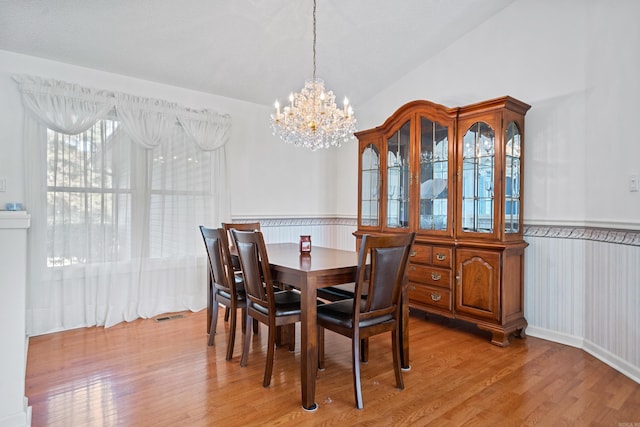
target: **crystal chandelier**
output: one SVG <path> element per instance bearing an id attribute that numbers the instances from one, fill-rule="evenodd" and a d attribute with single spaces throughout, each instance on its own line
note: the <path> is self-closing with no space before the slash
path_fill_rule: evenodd
<path id="1" fill-rule="evenodd" d="M 324 81 L 316 77 L 316 0 L 313 1 L 313 78 L 305 82 L 304 88 L 297 93 L 291 93 L 289 97 L 289 105 L 285 106 L 281 113 L 279 101 L 275 101 L 275 114 L 271 114 L 271 124 L 274 135 L 278 135 L 284 141 L 291 144 L 315 150 L 332 146 L 340 146 L 342 142 L 353 140 L 356 127 L 356 120 L 347 98 L 344 98 L 344 107 L 341 109 L 336 106 L 335 97 L 332 91 L 324 89 Z"/>

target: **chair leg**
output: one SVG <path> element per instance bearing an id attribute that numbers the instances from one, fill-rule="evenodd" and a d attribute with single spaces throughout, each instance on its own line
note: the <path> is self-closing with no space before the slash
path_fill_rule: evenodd
<path id="1" fill-rule="evenodd" d="M 242 328 L 242 332 L 243 334 L 246 333 L 246 326 L 247 322 L 246 319 L 246 309 L 244 308 L 243 307 L 241 311 L 241 315 L 242 321 L 241 319 Z"/>
<path id="2" fill-rule="evenodd" d="M 235 309 L 231 310 L 230 317 L 229 335 L 227 348 L 226 359 L 227 361 L 232 360 L 235 341 L 236 329 L 237 313 L 237 309 L 233 308 Z"/>
<path id="3" fill-rule="evenodd" d="M 362 363 L 366 363 L 368 362 L 369 344 L 369 340 L 370 339 L 367 338 L 360 340 L 361 346 L 361 359 Z"/>
<path id="4" fill-rule="evenodd" d="M 360 347 L 361 343 L 359 338 L 359 334 L 355 333 L 352 339 L 352 353 L 353 375 L 354 389 L 356 404 L 357 409 L 363 409 L 363 403 L 361 387 L 360 372 Z"/>
<path id="5" fill-rule="evenodd" d="M 400 345 L 400 341 L 398 335 L 398 329 L 396 328 L 391 332 L 392 336 L 393 358 L 394 369 L 396 378 L 396 387 L 401 390 L 404 389 L 403 379 L 402 377 L 401 368 Z"/>
<path id="6" fill-rule="evenodd" d="M 229 307 L 225 307 L 225 311 L 224 320 L 226 323 L 229 319 L 230 311 L 230 309 Z"/>
<path id="7" fill-rule="evenodd" d="M 324 370 L 325 361 L 324 358 L 324 341 L 325 331 L 323 327 L 318 326 L 318 370 Z"/>
<path id="8" fill-rule="evenodd" d="M 296 343 L 295 336 L 295 323 L 291 323 L 293 324 L 288 325 L 287 330 L 289 346 L 289 351 L 294 353 L 295 349 L 295 341 Z"/>
<path id="9" fill-rule="evenodd" d="M 219 305 L 217 301 L 216 301 L 214 296 L 214 298 L 212 306 L 212 316 L 210 329 L 209 331 L 208 346 L 213 346 L 214 342 L 214 338 L 216 330 L 217 324 Z"/>
<path id="10" fill-rule="evenodd" d="M 246 366 L 248 356 L 251 337 L 251 333 L 245 333 L 244 336 L 244 342 L 240 365 L 242 367 Z M 246 323 L 249 324 L 252 320 L 247 311 L 246 318 Z"/>
<path id="11" fill-rule="evenodd" d="M 267 358 L 263 383 L 263 387 L 268 387 L 270 384 L 272 373 L 274 360 L 275 344 L 276 329 L 275 325 L 269 325 L 268 330 Z"/>
<path id="12" fill-rule="evenodd" d="M 259 334 L 259 323 L 258 321 L 254 319 L 253 322 L 253 330 L 254 334 Z"/>

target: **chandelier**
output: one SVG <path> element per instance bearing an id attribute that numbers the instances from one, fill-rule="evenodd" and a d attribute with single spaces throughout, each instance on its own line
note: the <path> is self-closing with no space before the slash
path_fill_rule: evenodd
<path id="1" fill-rule="evenodd" d="M 342 142 L 346 142 L 354 139 L 356 123 L 352 108 L 345 96 L 342 110 L 336 106 L 335 97 L 332 91 L 326 90 L 322 79 L 316 78 L 316 0 L 313 1 L 313 78 L 306 81 L 304 87 L 297 93 L 290 93 L 289 98 L 289 104 L 281 111 L 279 101 L 275 101 L 275 114 L 271 114 L 271 125 L 274 135 L 278 135 L 284 141 L 291 144 L 315 150 L 332 146 L 340 146 Z"/>

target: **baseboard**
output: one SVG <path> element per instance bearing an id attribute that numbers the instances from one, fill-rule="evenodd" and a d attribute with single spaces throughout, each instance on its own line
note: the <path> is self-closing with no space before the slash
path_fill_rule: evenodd
<path id="1" fill-rule="evenodd" d="M 566 345 L 577 348 L 584 349 L 584 339 L 571 335 L 530 325 L 526 329 L 526 334 L 531 336 Z"/>
<path id="2" fill-rule="evenodd" d="M 16 413 L 0 419 L 0 427 L 31 427 L 31 408 L 28 404 L 28 399 L 24 396 L 24 411 Z"/>
<path id="3" fill-rule="evenodd" d="M 581 349 L 585 351 L 622 374 L 628 377 L 640 385 L 640 368 L 632 365 L 616 356 L 605 349 L 589 341 L 579 337 L 529 325 L 526 330 L 527 335 L 566 345 Z"/>
<path id="4" fill-rule="evenodd" d="M 630 364 L 626 361 L 611 353 L 605 349 L 587 340 L 585 340 L 584 350 L 631 379 L 640 385 L 640 368 Z"/>

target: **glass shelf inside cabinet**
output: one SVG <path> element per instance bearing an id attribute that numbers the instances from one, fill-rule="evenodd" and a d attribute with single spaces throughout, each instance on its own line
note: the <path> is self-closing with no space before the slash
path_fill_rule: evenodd
<path id="1" fill-rule="evenodd" d="M 477 122 L 468 129 L 463 140 L 462 195 L 462 227 L 464 231 L 486 233 L 492 233 L 494 229 L 494 192 L 495 178 L 494 174 L 495 168 L 495 132 L 487 123 Z"/>
<path id="2" fill-rule="evenodd" d="M 380 155 L 378 150 L 374 145 L 370 144 L 362 151 L 361 188 L 361 226 L 379 226 L 379 214 L 380 198 L 379 194 L 380 182 Z"/>
<path id="3" fill-rule="evenodd" d="M 448 222 L 447 214 L 448 210 L 448 162 L 449 158 L 448 147 L 448 127 L 432 121 L 425 117 L 421 117 L 420 127 L 421 131 L 419 180 L 420 184 L 420 221 L 419 226 L 421 230 L 446 230 Z"/>
<path id="4" fill-rule="evenodd" d="M 410 121 L 408 121 L 387 140 L 387 186 L 386 190 L 387 200 L 387 227 L 396 228 L 408 228 L 409 224 L 409 196 L 410 170 L 409 166 L 410 142 Z"/>
<path id="5" fill-rule="evenodd" d="M 521 134 L 515 122 L 510 122 L 506 129 L 505 162 L 505 233 L 518 233 L 520 230 L 520 208 L 521 202 L 520 198 L 521 156 Z"/>

